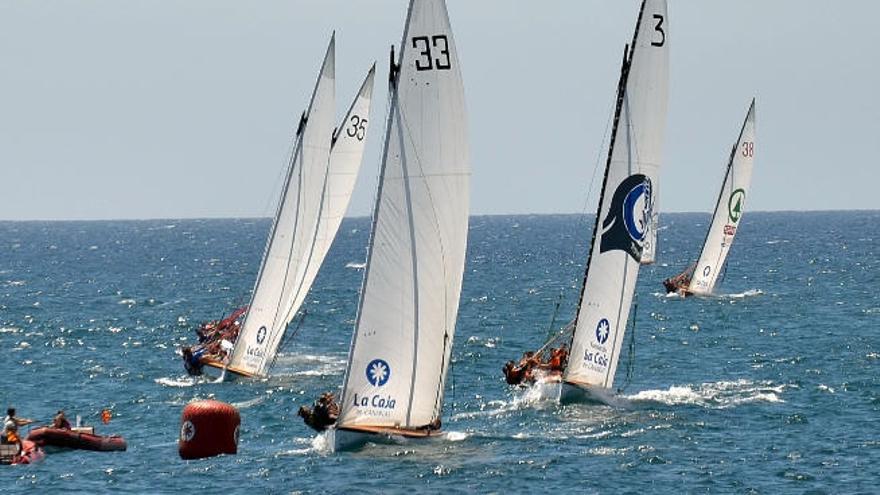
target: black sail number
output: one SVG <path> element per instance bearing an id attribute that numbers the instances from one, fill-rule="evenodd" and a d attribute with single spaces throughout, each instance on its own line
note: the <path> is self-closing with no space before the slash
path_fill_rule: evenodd
<path id="1" fill-rule="evenodd" d="M 416 71 L 435 70 L 450 70 L 451 64 L 448 39 L 446 35 L 436 35 L 431 37 L 425 36 L 412 37 L 412 47 L 420 51 L 415 62 Z"/>
<path id="2" fill-rule="evenodd" d="M 655 32 L 659 33 L 660 37 L 660 41 L 652 41 L 651 45 L 656 47 L 660 47 L 664 46 L 666 39 L 666 35 L 663 26 L 664 17 L 658 14 L 654 14 L 653 17 L 657 22 L 655 28 Z"/>
<path id="3" fill-rule="evenodd" d="M 351 126 L 347 127 L 346 133 L 349 137 L 353 137 L 360 141 L 364 140 L 366 131 L 366 127 L 368 120 L 361 117 L 357 115 L 351 115 L 350 122 Z"/>

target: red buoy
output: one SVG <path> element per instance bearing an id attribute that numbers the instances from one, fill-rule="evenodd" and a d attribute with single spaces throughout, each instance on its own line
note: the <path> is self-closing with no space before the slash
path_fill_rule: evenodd
<path id="1" fill-rule="evenodd" d="M 184 459 L 196 459 L 224 454 L 236 454 L 239 435 L 240 418 L 239 411 L 227 403 L 211 400 L 191 402 L 183 409 L 178 447 L 180 457 Z"/>

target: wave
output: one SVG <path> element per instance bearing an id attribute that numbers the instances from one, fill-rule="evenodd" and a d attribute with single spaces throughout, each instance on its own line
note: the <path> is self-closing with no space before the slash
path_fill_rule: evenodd
<path id="1" fill-rule="evenodd" d="M 266 401 L 267 396 L 260 396 L 253 399 L 243 401 L 239 402 L 234 402 L 230 404 L 238 409 L 246 409 L 251 407 L 262 403 Z"/>
<path id="2" fill-rule="evenodd" d="M 190 387 L 203 382 L 194 377 L 179 378 L 163 377 L 161 378 L 154 379 L 154 382 L 161 385 L 169 387 L 175 387 L 179 388 Z"/>
<path id="3" fill-rule="evenodd" d="M 450 417 L 451 421 L 484 417 L 495 417 L 528 408 L 543 407 L 554 407 L 558 402 L 561 384 L 557 383 L 547 383 L 539 382 L 528 387 L 518 390 L 509 401 L 501 400 L 493 400 L 481 405 L 479 411 L 461 412 Z"/>
<path id="4" fill-rule="evenodd" d="M 734 299 L 743 299 L 748 297 L 752 297 L 759 296 L 765 293 L 760 289 L 755 288 L 740 293 L 726 294 L 717 296 L 721 298 Z"/>
<path id="5" fill-rule="evenodd" d="M 361 270 L 359 269 L 363 269 L 366 267 L 366 263 L 362 262 L 349 262 L 344 266 L 347 268 L 356 269 Z"/>
<path id="6" fill-rule="evenodd" d="M 705 383 L 697 385 L 672 386 L 665 390 L 647 390 L 622 397 L 633 403 L 643 402 L 670 405 L 694 405 L 711 409 L 726 409 L 749 403 L 762 402 L 776 403 L 785 402 L 781 397 L 786 385 L 773 385 L 770 381 L 754 382 L 744 379 L 734 381 L 725 381 Z"/>

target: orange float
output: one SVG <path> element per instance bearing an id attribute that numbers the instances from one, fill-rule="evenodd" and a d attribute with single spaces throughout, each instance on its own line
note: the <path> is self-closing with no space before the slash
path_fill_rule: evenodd
<path id="1" fill-rule="evenodd" d="M 180 434 L 178 445 L 179 454 L 182 459 L 196 459 L 215 456 L 223 454 L 236 454 L 239 435 L 240 415 L 237 409 L 229 404 L 212 400 L 191 402 L 184 408 L 181 419 Z"/>

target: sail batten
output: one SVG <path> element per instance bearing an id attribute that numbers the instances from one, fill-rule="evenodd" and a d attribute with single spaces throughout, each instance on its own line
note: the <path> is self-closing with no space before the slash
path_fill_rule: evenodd
<path id="1" fill-rule="evenodd" d="M 352 428 L 366 425 L 415 429 L 434 423 L 442 405 L 442 392 L 458 307 L 466 246 L 470 167 L 465 116 L 464 93 L 457 53 L 444 0 L 411 0 L 397 61 L 392 60 L 389 111 L 367 263 L 343 389 L 339 428 Z"/>
<path id="2" fill-rule="evenodd" d="M 613 383 L 639 269 L 653 230 L 651 226 L 656 200 L 656 192 L 665 126 L 668 70 L 667 13 L 665 0 L 644 0 L 641 5 L 632 42 L 625 54 L 617 91 L 614 122 L 596 220 L 576 317 L 569 360 L 562 379 L 569 383 L 609 389 Z"/>
<path id="3" fill-rule="evenodd" d="M 753 99 L 730 155 L 724 177 L 707 234 L 687 290 L 694 294 L 710 294 L 713 290 L 738 230 L 749 188 L 754 161 L 755 127 L 755 103 Z"/>

